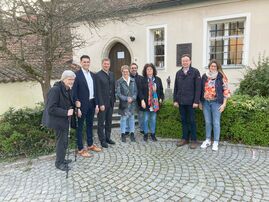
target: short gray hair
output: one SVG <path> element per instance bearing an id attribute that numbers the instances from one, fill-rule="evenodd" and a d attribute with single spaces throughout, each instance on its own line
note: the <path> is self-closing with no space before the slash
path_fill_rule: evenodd
<path id="1" fill-rule="evenodd" d="M 74 72 L 70 70 L 66 70 L 62 73 L 61 77 L 61 81 L 62 81 L 69 77 L 75 78 L 76 76 Z"/>

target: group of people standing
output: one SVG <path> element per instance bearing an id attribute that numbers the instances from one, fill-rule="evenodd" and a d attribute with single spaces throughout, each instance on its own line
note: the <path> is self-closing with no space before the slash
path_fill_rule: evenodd
<path id="1" fill-rule="evenodd" d="M 173 98 L 175 107 L 179 107 L 182 125 L 182 139 L 177 144 L 177 146 L 182 146 L 189 143 L 191 139 L 190 149 L 194 149 L 198 146 L 197 141 L 197 135 L 195 117 L 195 109 L 199 107 L 203 112 L 205 121 L 206 139 L 200 147 L 204 149 L 211 146 L 211 139 L 212 127 L 214 134 L 214 138 L 212 150 L 217 152 L 220 135 L 220 122 L 221 114 L 225 109 L 228 97 L 230 97 L 230 92 L 228 88 L 228 80 L 222 69 L 222 68 L 218 61 L 214 59 L 210 61 L 207 72 L 201 77 L 199 71 L 195 68 L 191 66 L 191 59 L 190 55 L 186 54 L 181 57 L 182 67 L 176 74 Z M 190 133 L 192 137 L 188 137 Z"/>
<path id="2" fill-rule="evenodd" d="M 129 133 L 131 142 L 136 142 L 135 131 L 135 114 L 137 114 L 140 131 L 143 135 L 143 140 L 148 141 L 149 136 L 152 141 L 157 141 L 155 130 L 156 130 L 156 120 L 157 114 L 164 99 L 164 95 L 162 81 L 157 75 L 156 67 L 151 63 L 145 64 L 142 72 L 142 76 L 138 74 L 138 67 L 136 63 L 133 63 L 129 66 L 124 64 L 121 68 L 122 77 L 116 81 L 113 72 L 110 71 L 110 59 L 105 57 L 102 61 L 102 69 L 95 74 L 90 71 L 90 58 L 87 54 L 80 57 L 81 69 L 75 73 L 69 70 L 64 71 L 60 81 L 55 83 L 49 92 L 42 120 L 43 125 L 56 130 L 56 160 L 55 164 L 56 168 L 65 171 L 69 169 L 68 165 L 69 161 L 65 159 L 66 150 L 68 145 L 68 131 L 70 128 L 70 118 L 74 113 L 78 120 L 76 131 L 78 156 L 87 157 L 92 157 L 90 151 L 99 152 L 103 150 L 93 143 L 93 125 L 94 115 L 97 114 L 97 134 L 102 148 L 108 148 L 109 144 L 116 144 L 111 138 L 111 129 L 114 104 L 117 97 L 119 100 L 119 113 L 121 117 L 120 121 L 121 141 L 125 143 Z M 191 58 L 188 54 L 181 57 L 182 67 L 176 74 L 174 90 L 174 106 L 179 108 L 182 124 L 182 139 L 177 144 L 178 147 L 189 143 L 189 132 L 191 135 L 191 141 L 190 148 L 197 148 L 196 138 L 195 108 L 199 107 L 203 109 L 206 125 L 206 139 L 200 147 L 205 148 L 211 145 L 211 131 L 213 126 L 214 136 L 213 150 L 217 151 L 220 131 L 220 116 L 226 105 L 226 101 L 229 96 L 229 91 L 227 87 L 227 78 L 216 60 L 210 61 L 208 72 L 201 77 L 199 71 L 191 66 Z M 86 148 L 83 142 L 83 129 L 86 121 Z"/>

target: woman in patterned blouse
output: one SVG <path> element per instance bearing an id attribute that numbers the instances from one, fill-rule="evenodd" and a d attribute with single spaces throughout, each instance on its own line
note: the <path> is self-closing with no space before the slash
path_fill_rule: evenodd
<path id="1" fill-rule="evenodd" d="M 221 114 L 224 110 L 227 102 L 227 98 L 230 97 L 230 92 L 228 88 L 228 80 L 222 69 L 221 65 L 219 64 L 217 60 L 211 60 L 208 66 L 208 70 L 202 77 L 202 85 L 201 102 L 200 107 L 203 111 L 205 121 L 206 129 L 206 140 L 202 143 L 201 148 L 206 148 L 211 145 L 211 138 L 212 126 L 213 128 L 214 136 L 214 140 L 212 150 L 216 151 L 218 150 L 218 146 L 220 135 L 220 122 Z"/>

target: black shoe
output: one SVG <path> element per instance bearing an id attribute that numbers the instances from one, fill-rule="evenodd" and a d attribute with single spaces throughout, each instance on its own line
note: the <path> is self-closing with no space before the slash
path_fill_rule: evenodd
<path id="1" fill-rule="evenodd" d="M 66 166 L 68 165 L 66 164 L 62 163 L 64 164 L 56 165 L 56 168 L 62 171 L 65 171 L 70 170 L 70 167 Z"/>
<path id="2" fill-rule="evenodd" d="M 125 143 L 126 141 L 126 136 L 123 132 L 121 135 L 121 141 Z"/>
<path id="3" fill-rule="evenodd" d="M 64 164 L 69 164 L 73 161 L 70 159 L 66 160 L 64 160 Z"/>
<path id="4" fill-rule="evenodd" d="M 113 140 L 109 139 L 105 141 L 109 144 L 115 144 L 115 142 Z"/>
<path id="5" fill-rule="evenodd" d="M 129 135 L 129 132 L 125 132 L 125 135 Z"/>
<path id="6" fill-rule="evenodd" d="M 150 135 L 152 136 L 151 137 L 152 141 L 157 141 L 157 139 L 154 133 Z"/>
<path id="7" fill-rule="evenodd" d="M 105 142 L 101 142 L 101 146 L 104 148 L 108 148 L 108 144 Z"/>
<path id="8" fill-rule="evenodd" d="M 130 136 L 131 142 L 136 142 L 133 131 L 131 134 L 130 132 Z"/>
<path id="9" fill-rule="evenodd" d="M 144 134 L 144 138 L 143 136 L 144 141 L 147 141 L 148 139 L 148 134 Z"/>

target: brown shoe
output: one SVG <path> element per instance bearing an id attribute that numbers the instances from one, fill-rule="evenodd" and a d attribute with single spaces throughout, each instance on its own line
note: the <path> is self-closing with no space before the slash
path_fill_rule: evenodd
<path id="1" fill-rule="evenodd" d="M 83 149 L 79 151 L 78 150 L 78 155 L 84 157 L 85 158 L 89 158 L 94 156 L 90 154 L 89 155 L 88 151 L 87 151 Z"/>
<path id="2" fill-rule="evenodd" d="M 189 143 L 187 140 L 183 139 L 182 139 L 175 145 L 178 147 L 180 147 Z"/>
<path id="3" fill-rule="evenodd" d="M 101 152 L 102 150 L 102 149 L 93 144 L 92 146 L 88 146 L 87 149 L 88 150 L 94 151 L 97 152 Z"/>
<path id="4" fill-rule="evenodd" d="M 198 145 L 197 142 L 191 142 L 190 147 L 190 149 L 196 149 Z"/>

